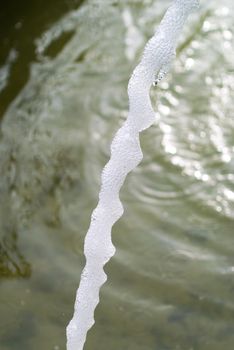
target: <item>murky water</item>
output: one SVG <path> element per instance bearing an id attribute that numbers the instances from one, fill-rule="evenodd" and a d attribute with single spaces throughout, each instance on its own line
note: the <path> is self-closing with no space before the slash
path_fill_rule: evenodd
<path id="1" fill-rule="evenodd" d="M 76 2 L 54 1 L 44 5 L 38 0 L 36 7 L 28 6 L 23 19 L 12 17 L 10 10 L 5 12 L 5 44 L 1 47 L 0 90 L 2 119 L 0 141 L 0 228 L 0 350 L 54 350 L 65 349 L 65 328 L 72 314 L 75 294 L 84 260 L 82 250 L 91 212 L 97 201 L 101 169 L 108 159 L 110 142 L 115 132 L 125 119 L 128 108 L 126 89 L 128 80 L 145 43 L 153 32 L 170 1 L 121 1 L 107 0 Z M 216 0 L 202 5 L 200 12 L 191 18 L 181 39 L 174 68 L 168 78 L 152 91 L 152 100 L 157 112 L 155 125 L 141 135 L 144 161 L 128 178 L 120 194 L 126 211 L 114 228 L 112 237 L 118 252 L 106 268 L 109 278 L 101 292 L 101 300 L 96 313 L 96 325 L 89 334 L 85 349 L 136 350 L 232 350 L 234 342 L 234 147 L 234 127 L 233 24 L 233 2 L 229 0 Z"/>

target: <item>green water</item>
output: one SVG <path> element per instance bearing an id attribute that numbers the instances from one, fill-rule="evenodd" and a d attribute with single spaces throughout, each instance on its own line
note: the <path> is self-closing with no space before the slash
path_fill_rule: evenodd
<path id="1" fill-rule="evenodd" d="M 132 0 L 119 1 L 111 0 L 70 1 L 60 0 L 47 2 L 26 0 L 18 2 L 8 1 L 1 7 L 0 96 L 1 131 L 0 140 L 0 350 L 65 350 L 65 328 L 72 315 L 75 293 L 84 262 L 83 243 L 92 210 L 97 202 L 101 169 L 108 159 L 110 142 L 117 129 L 124 121 L 128 112 L 127 82 L 147 40 L 152 34 L 170 1 Z M 174 67 L 167 79 L 151 92 L 156 112 L 156 124 L 141 135 L 144 161 L 127 179 L 121 193 L 125 214 L 113 229 L 113 240 L 117 250 L 116 255 L 106 267 L 109 279 L 101 291 L 101 301 L 96 311 L 96 325 L 88 334 L 85 350 L 233 350 L 234 344 L 234 137 L 233 15 L 233 0 L 214 1 L 203 3 L 199 12 L 190 18 L 180 42 Z"/>

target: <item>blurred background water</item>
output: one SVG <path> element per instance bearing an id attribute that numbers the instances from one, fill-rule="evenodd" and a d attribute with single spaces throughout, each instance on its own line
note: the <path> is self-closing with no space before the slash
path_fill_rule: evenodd
<path id="1" fill-rule="evenodd" d="M 65 349 L 65 328 L 72 315 L 75 293 L 84 262 L 83 243 L 92 210 L 97 202 L 101 170 L 108 159 L 111 139 L 126 117 L 128 109 L 127 82 L 147 40 L 151 37 L 169 3 L 161 0 L 91 0 L 17 1 L 9 0 L 1 4 L 0 19 L 0 115 L 1 119 L 0 150 L 0 350 L 54 350 Z M 113 239 L 118 252 L 105 269 L 110 278 L 101 291 L 101 301 L 96 311 L 96 326 L 89 332 L 85 350 L 103 349 L 110 350 L 233 350 L 234 338 L 234 139 L 234 101 L 233 0 L 203 2 L 199 12 L 191 17 L 180 40 L 175 64 L 167 79 L 151 91 L 152 101 L 156 111 L 156 124 L 141 135 L 144 161 L 128 178 L 121 193 L 125 214 L 113 229 Z"/>

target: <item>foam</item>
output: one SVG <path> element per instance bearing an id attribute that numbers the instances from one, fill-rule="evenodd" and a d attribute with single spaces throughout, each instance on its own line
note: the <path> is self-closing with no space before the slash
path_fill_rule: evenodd
<path id="1" fill-rule="evenodd" d="M 156 86 L 167 73 L 175 56 L 176 43 L 187 17 L 198 5 L 198 0 L 174 0 L 166 13 L 153 37 L 148 42 L 145 47 L 141 61 L 134 70 L 128 85 L 129 107 L 129 114 L 124 124 L 117 132 L 111 145 L 111 156 L 109 161 L 103 169 L 99 201 L 91 216 L 91 222 L 85 240 L 84 251 L 86 259 L 86 264 L 82 274 L 79 287 L 77 291 L 73 318 L 67 327 L 67 350 L 82 350 L 85 342 L 87 333 L 94 323 L 94 312 L 99 300 L 99 292 L 107 277 L 103 269 L 104 266 L 115 253 L 115 248 L 112 243 L 111 236 L 112 225 L 123 215 L 123 207 L 119 198 L 119 192 L 128 173 L 140 163 L 143 157 L 140 145 L 139 136 L 140 132 L 152 125 L 155 119 L 155 113 L 150 102 L 149 91 L 153 83 Z"/>

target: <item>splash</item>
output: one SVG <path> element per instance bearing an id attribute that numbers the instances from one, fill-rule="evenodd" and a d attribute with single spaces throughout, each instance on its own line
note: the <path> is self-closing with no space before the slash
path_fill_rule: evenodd
<path id="1" fill-rule="evenodd" d="M 112 225 L 123 215 L 123 207 L 119 198 L 119 192 L 128 173 L 140 163 L 143 157 L 139 140 L 139 133 L 153 124 L 156 116 L 150 101 L 149 91 L 152 84 L 157 85 L 167 73 L 175 56 L 175 51 L 178 37 L 189 14 L 198 7 L 198 0 L 174 0 L 166 13 L 153 37 L 147 42 L 141 61 L 133 72 L 128 85 L 129 107 L 129 113 L 126 121 L 116 134 L 111 145 L 111 156 L 109 161 L 103 169 L 101 181 L 101 187 L 98 204 L 92 214 L 90 226 L 85 239 L 84 251 L 86 259 L 86 264 L 81 276 L 81 280 L 76 297 L 74 315 L 67 328 L 67 350 L 82 350 L 85 342 L 87 333 L 94 323 L 94 312 L 99 300 L 99 292 L 107 277 L 103 269 L 105 265 L 115 253 L 115 248 L 112 243 L 111 236 Z"/>

